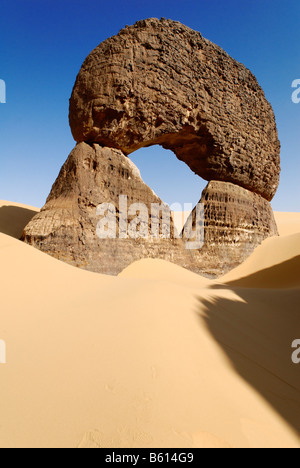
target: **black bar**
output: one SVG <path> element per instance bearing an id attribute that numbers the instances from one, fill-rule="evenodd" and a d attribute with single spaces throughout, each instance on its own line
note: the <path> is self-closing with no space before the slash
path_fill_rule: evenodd
<path id="1" fill-rule="evenodd" d="M 195 464 L 200 464 L 200 453 L 199 449 L 101 449 L 100 458 L 101 461 L 108 466 L 112 464 L 119 464 L 124 463 L 130 466 L 142 466 L 145 464 L 159 465 L 165 463 L 179 466 L 185 464 L 192 466 Z"/>

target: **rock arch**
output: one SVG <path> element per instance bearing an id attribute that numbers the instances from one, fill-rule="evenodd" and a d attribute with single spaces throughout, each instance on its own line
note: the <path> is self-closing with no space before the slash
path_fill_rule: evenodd
<path id="1" fill-rule="evenodd" d="M 215 180 L 234 183 L 260 195 L 270 201 L 277 190 L 280 170 L 280 146 L 273 111 L 255 77 L 247 68 L 233 59 L 219 47 L 202 37 L 200 33 L 171 20 L 147 19 L 122 30 L 118 35 L 103 42 L 87 57 L 77 77 L 70 102 L 70 125 L 75 141 L 97 142 L 101 145 L 120 149 L 126 156 L 142 146 L 158 144 L 173 151 L 178 158 L 186 162 L 194 172 L 206 180 Z"/>
<path id="2" fill-rule="evenodd" d="M 207 184 L 206 181 L 196 174 L 182 161 L 175 157 L 172 151 L 164 149 L 159 145 L 149 147 L 141 148 L 127 156 L 139 168 L 142 177 L 146 184 L 150 186 L 158 196 L 170 205 L 177 204 L 176 210 L 184 210 L 184 204 L 190 204 L 186 208 L 186 210 L 193 208 L 199 200 L 199 196 Z"/>
<path id="3" fill-rule="evenodd" d="M 270 203 L 278 187 L 280 170 L 280 148 L 273 110 L 252 73 L 217 46 L 202 37 L 200 33 L 171 20 L 148 19 L 126 28 L 117 35 L 103 42 L 87 57 L 77 77 L 70 101 L 69 119 L 72 132 L 77 144 L 62 169 L 41 212 L 26 226 L 22 238 L 26 242 L 57 258 L 86 269 L 115 275 L 132 262 L 141 258 L 163 258 L 205 275 L 218 276 L 241 263 L 264 238 L 278 233 Z M 127 156 L 138 149 L 156 144 L 171 150 L 197 174 L 209 182 L 201 197 L 205 210 L 205 243 L 202 249 L 192 253 L 184 248 L 184 239 L 111 239 L 101 240 L 96 237 L 96 206 L 103 202 L 117 203 L 118 195 L 126 193 L 132 202 L 142 201 L 148 207 L 161 201 L 143 181 Z"/>

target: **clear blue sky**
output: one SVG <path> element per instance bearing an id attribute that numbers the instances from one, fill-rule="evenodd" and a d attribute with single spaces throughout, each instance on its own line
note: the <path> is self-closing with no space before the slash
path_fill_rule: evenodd
<path id="1" fill-rule="evenodd" d="M 165 17 L 180 21 L 222 47 L 233 57 L 244 64 L 255 74 L 275 112 L 282 148 L 282 171 L 280 187 L 273 202 L 274 210 L 300 211 L 300 159 L 299 155 L 300 139 L 300 104 L 292 104 L 292 80 L 300 79 L 300 0 L 127 0 L 0 0 L 0 79 L 5 80 L 7 87 L 7 104 L 0 104 L 0 198 L 42 207 L 61 166 L 75 144 L 68 125 L 68 102 L 76 76 L 85 57 L 103 40 L 115 34 L 126 25 L 148 17 Z M 167 202 L 197 202 L 205 183 L 180 162 L 169 152 L 155 147 L 137 152 L 132 158 L 138 165 L 146 182 Z"/>

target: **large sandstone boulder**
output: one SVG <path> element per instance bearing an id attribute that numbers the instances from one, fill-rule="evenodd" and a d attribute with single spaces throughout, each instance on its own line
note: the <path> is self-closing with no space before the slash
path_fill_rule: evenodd
<path id="1" fill-rule="evenodd" d="M 280 169 L 280 148 L 273 111 L 255 77 L 247 68 L 233 59 L 219 47 L 204 38 L 200 34 L 177 22 L 168 20 L 148 19 L 126 28 L 117 35 L 103 42 L 87 57 L 78 75 L 71 98 L 69 120 L 75 141 L 97 142 L 102 145 L 120 149 L 126 155 L 142 147 L 157 144 L 171 150 L 197 174 L 206 180 L 216 180 L 234 183 L 271 200 L 278 186 Z"/>
<path id="2" fill-rule="evenodd" d="M 117 274 L 134 261 L 143 258 L 161 258 L 175 263 L 198 273 L 212 277 L 219 276 L 242 263 L 264 239 L 278 234 L 270 202 L 278 186 L 280 168 L 279 153 L 280 149 L 273 111 L 257 81 L 250 71 L 227 55 L 224 51 L 177 21 L 150 19 L 128 27 L 96 48 L 85 61 L 75 83 L 70 103 L 70 125 L 77 144 L 61 170 L 44 207 L 27 225 L 21 237 L 24 241 L 57 258 L 84 269 L 109 274 Z M 169 226 L 169 236 L 164 236 L 164 219 L 160 211 L 141 222 L 139 228 L 146 236 L 135 238 L 126 234 L 136 221 L 133 212 L 124 220 L 118 197 L 126 195 L 130 204 L 143 203 L 147 213 L 151 213 L 152 204 L 166 206 L 143 181 L 138 171 L 127 155 L 141 147 L 155 144 L 170 149 L 194 171 L 209 182 L 201 197 L 204 211 L 204 244 L 198 248 L 198 239 L 187 239 L 188 229 L 184 230 L 182 237 L 177 236 L 172 220 Z M 99 205 L 110 204 L 109 212 L 114 213 L 115 225 L 109 225 L 108 232 L 117 234 L 115 238 L 99 237 Z M 199 223 L 195 207 L 185 228 L 190 226 L 192 231 Z M 152 236 L 152 220 L 162 228 L 157 236 Z M 187 246 L 192 241 L 195 247 L 192 251 Z"/>

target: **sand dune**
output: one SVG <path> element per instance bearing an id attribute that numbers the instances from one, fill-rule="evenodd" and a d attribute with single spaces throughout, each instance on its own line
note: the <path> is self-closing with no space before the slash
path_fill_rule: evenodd
<path id="1" fill-rule="evenodd" d="M 290 212 L 292 213 L 282 212 L 275 212 L 275 217 L 280 235 L 282 236 L 291 235 L 296 233 L 300 233 L 300 213 Z"/>
<path id="2" fill-rule="evenodd" d="M 19 239 L 22 233 L 24 228 L 32 218 L 39 210 L 36 208 L 30 206 L 17 204 L 12 202 L 7 202 L 0 200 L 0 232 Z"/>
<path id="3" fill-rule="evenodd" d="M 251 288 L 268 288 L 281 289 L 300 288 L 300 256 L 297 256 L 279 264 L 264 269 L 251 274 L 248 274 L 244 277 L 229 281 L 227 279 L 226 284 L 233 286 Z"/>
<path id="4" fill-rule="evenodd" d="M 187 447 L 299 447 L 300 395 L 299 367 L 291 362 L 291 342 L 297 337 L 300 289 L 282 290 L 244 289 L 204 279 L 175 265 L 157 260 L 143 260 L 130 266 L 118 278 L 99 275 L 77 269 L 56 260 L 5 234 L 0 234 L 1 284 L 0 339 L 6 340 L 8 364 L 0 365 L 0 447 Z M 284 238 L 270 239 L 254 253 L 248 267 L 234 272 L 228 282 L 272 268 L 272 285 L 276 280 L 280 287 L 283 264 L 295 260 L 298 255 L 299 236 Z M 17 233 L 26 217 L 7 218 L 11 233 Z M 290 288 L 291 264 L 284 271 Z M 271 280 L 264 277 L 265 285 Z"/>
<path id="5" fill-rule="evenodd" d="M 182 286 L 195 287 L 204 287 L 212 283 L 211 281 L 177 265 L 168 262 L 163 260 L 155 259 L 144 259 L 133 263 L 122 272 L 119 276 L 121 278 L 131 278 L 158 281 L 167 281 L 174 284 L 176 283 Z"/>
<path id="6" fill-rule="evenodd" d="M 270 288 L 268 287 L 281 288 L 300 286 L 300 272 L 299 268 L 300 262 L 300 233 L 289 236 L 279 237 L 275 237 L 265 240 L 244 263 L 224 276 L 220 280 L 222 283 L 233 284 L 237 286 L 254 287 L 259 287 Z"/>

